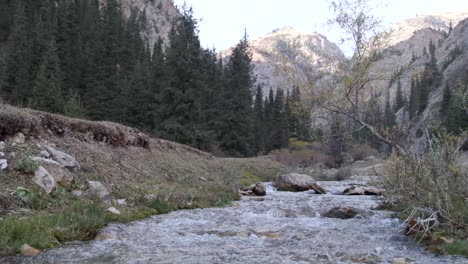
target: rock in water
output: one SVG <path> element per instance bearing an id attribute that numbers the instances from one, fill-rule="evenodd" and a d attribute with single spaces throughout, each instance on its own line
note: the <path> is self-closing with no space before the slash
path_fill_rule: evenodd
<path id="1" fill-rule="evenodd" d="M 244 188 L 240 190 L 240 194 L 244 196 L 265 196 L 266 194 L 266 187 L 260 182 L 255 183 L 257 184 L 253 184 L 246 188 Z"/>
<path id="2" fill-rule="evenodd" d="M 342 207 L 344 208 L 338 207 L 336 207 L 332 209 L 324 214 L 324 217 L 331 218 L 346 219 L 350 219 L 355 217 L 359 214 L 358 209 L 350 207 Z"/>
<path id="3" fill-rule="evenodd" d="M 81 167 L 79 162 L 73 157 L 61 151 L 55 149 L 55 148 L 48 146 L 45 147 L 45 148 L 52 158 L 63 166 L 71 170 L 75 171 L 80 169 Z"/>
<path id="4" fill-rule="evenodd" d="M 383 195 L 384 191 L 385 190 L 373 187 L 355 186 L 352 186 L 352 187 L 345 189 L 343 192 L 344 195 Z"/>
<path id="5" fill-rule="evenodd" d="M 91 193 L 98 196 L 102 203 L 106 204 L 107 205 L 111 205 L 111 201 L 110 194 L 106 187 L 100 182 L 96 181 L 88 181 L 88 183 Z"/>
<path id="6" fill-rule="evenodd" d="M 35 248 L 34 248 L 27 244 L 24 244 L 20 249 L 21 254 L 27 256 L 35 256 L 41 253 L 41 251 Z"/>
<path id="7" fill-rule="evenodd" d="M 317 193 L 321 194 L 325 194 L 326 190 L 319 186 L 311 176 L 303 174 L 294 173 L 285 174 L 280 176 L 276 182 L 276 186 L 278 190 L 283 191 L 289 191 L 298 192 L 302 191 L 313 190 Z"/>
<path id="8" fill-rule="evenodd" d="M 32 177 L 32 181 L 41 187 L 46 193 L 50 194 L 52 191 L 56 189 L 56 182 L 54 178 L 45 168 L 41 166 L 36 170 L 33 179 Z"/>

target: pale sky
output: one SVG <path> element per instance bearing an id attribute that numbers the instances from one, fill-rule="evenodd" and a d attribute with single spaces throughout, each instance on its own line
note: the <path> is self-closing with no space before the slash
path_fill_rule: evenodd
<path id="1" fill-rule="evenodd" d="M 188 6 L 193 6 L 195 18 L 203 20 L 199 23 L 200 37 L 203 47 L 215 48 L 219 51 L 234 46 L 243 35 L 245 27 L 251 40 L 264 35 L 275 29 L 290 26 L 302 32 L 317 32 L 324 35 L 333 42 L 339 44 L 340 32 L 325 25 L 327 19 L 333 15 L 329 10 L 329 0 L 323 0 L 173 0 L 176 5 L 181 6 L 186 2 Z M 375 0 L 375 3 L 381 3 L 387 6 L 379 9 L 376 15 L 382 19 L 386 24 L 419 15 L 443 12 L 468 11 L 468 0 Z"/>

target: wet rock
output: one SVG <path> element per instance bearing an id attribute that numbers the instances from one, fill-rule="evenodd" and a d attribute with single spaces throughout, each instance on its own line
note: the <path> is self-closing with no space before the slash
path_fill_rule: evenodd
<path id="1" fill-rule="evenodd" d="M 241 205 L 237 202 L 232 202 L 228 205 L 231 207 L 238 207 Z"/>
<path id="2" fill-rule="evenodd" d="M 283 191 L 291 191 L 298 192 L 310 190 L 314 190 L 317 193 L 322 194 L 326 193 L 325 189 L 319 186 L 311 176 L 303 174 L 294 173 L 285 174 L 280 176 L 276 182 L 276 186 L 278 190 Z"/>
<path id="3" fill-rule="evenodd" d="M 40 166 L 35 172 L 32 181 L 41 187 L 45 192 L 49 194 L 54 190 L 55 190 L 57 185 L 55 180 L 54 178 L 44 167 Z"/>
<path id="4" fill-rule="evenodd" d="M 89 189 L 92 195 L 96 195 L 100 199 L 103 204 L 111 205 L 111 201 L 110 194 L 106 187 L 100 182 L 96 181 L 88 181 Z"/>
<path id="5" fill-rule="evenodd" d="M 20 132 L 16 134 L 15 135 L 12 140 L 13 143 L 20 144 L 24 144 L 25 142 L 25 135 L 22 133 Z"/>
<path id="6" fill-rule="evenodd" d="M 114 207 L 109 207 L 106 211 L 113 214 L 120 215 L 121 213 L 119 210 Z"/>
<path id="7" fill-rule="evenodd" d="M 95 238 L 95 240 L 100 241 L 111 239 L 113 238 L 112 235 L 111 235 L 107 233 L 101 232 L 97 234 Z"/>
<path id="8" fill-rule="evenodd" d="M 410 259 L 406 258 L 394 258 L 392 262 L 392 264 L 410 264 L 414 262 Z"/>
<path id="9" fill-rule="evenodd" d="M 335 207 L 324 214 L 324 217 L 331 218 L 346 219 L 350 219 L 356 217 L 361 212 L 357 209 L 352 207 Z"/>
<path id="10" fill-rule="evenodd" d="M 384 191 L 383 189 L 372 187 L 356 186 L 352 186 L 352 187 L 345 189 L 343 192 L 344 195 L 383 195 Z"/>
<path id="11" fill-rule="evenodd" d="M 50 155 L 52 158 L 63 166 L 73 171 L 77 171 L 81 168 L 80 163 L 73 157 L 67 154 L 52 147 L 48 146 L 45 146 L 46 150 L 50 153 Z"/>
<path id="12" fill-rule="evenodd" d="M 0 170 L 4 170 L 8 168 L 8 161 L 5 159 L 0 159 Z"/>
<path id="13" fill-rule="evenodd" d="M 24 244 L 20 249 L 21 254 L 27 256 L 35 256 L 41 253 L 41 251 L 35 248 L 34 248 L 27 244 Z"/>
<path id="14" fill-rule="evenodd" d="M 266 188 L 263 183 L 259 182 L 255 183 L 257 184 L 252 184 L 252 185 L 246 188 L 244 188 L 240 190 L 240 194 L 244 196 L 265 196 L 266 194 Z"/>
<path id="15" fill-rule="evenodd" d="M 382 263 L 382 261 L 380 257 L 376 255 L 372 254 L 365 254 L 367 255 L 362 255 L 350 257 L 343 259 L 345 261 L 355 263 L 371 264 L 375 264 Z"/>
<path id="16" fill-rule="evenodd" d="M 56 182 L 66 189 L 70 189 L 74 180 L 74 176 L 63 166 L 54 160 L 37 157 L 33 157 L 32 160 L 40 162 L 41 164 L 49 173 L 54 178 Z"/>

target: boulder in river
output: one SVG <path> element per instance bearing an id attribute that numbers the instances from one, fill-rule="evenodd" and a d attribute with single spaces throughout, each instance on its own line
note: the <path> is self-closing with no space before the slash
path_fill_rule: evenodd
<path id="1" fill-rule="evenodd" d="M 324 214 L 324 217 L 331 218 L 346 219 L 350 219 L 355 217 L 360 213 L 358 209 L 351 207 L 335 207 Z"/>
<path id="2" fill-rule="evenodd" d="M 312 177 L 308 175 L 295 173 L 290 173 L 282 175 L 277 179 L 276 184 L 277 189 L 281 191 L 288 191 L 299 192 L 304 191 L 313 190 L 317 193 L 321 194 L 325 194 L 326 190 L 318 185 Z"/>
<path id="3" fill-rule="evenodd" d="M 255 183 L 257 184 L 252 184 L 252 185 L 246 188 L 244 188 L 240 190 L 240 194 L 246 196 L 265 196 L 266 194 L 266 188 L 263 183 L 259 182 Z"/>
<path id="4" fill-rule="evenodd" d="M 343 192 L 344 195 L 383 195 L 384 191 L 383 189 L 378 188 L 374 187 L 356 186 L 352 186 L 352 187 L 345 189 Z"/>

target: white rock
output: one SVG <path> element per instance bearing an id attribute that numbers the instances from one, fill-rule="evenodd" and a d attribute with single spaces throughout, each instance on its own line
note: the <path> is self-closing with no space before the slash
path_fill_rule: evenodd
<path id="1" fill-rule="evenodd" d="M 53 176 L 43 167 L 41 165 L 36 171 L 33 178 L 32 177 L 32 181 L 41 187 L 48 194 L 55 190 L 57 185 L 55 180 Z"/>
<path id="2" fill-rule="evenodd" d="M 0 159 L 0 170 L 4 170 L 8 168 L 8 161 L 5 159 Z"/>
<path id="3" fill-rule="evenodd" d="M 40 157 L 32 157 L 31 159 L 34 161 L 41 162 L 39 163 L 45 164 L 52 165 L 56 166 L 61 167 L 63 168 L 64 166 L 57 162 L 51 159 L 48 159 Z"/>
<path id="4" fill-rule="evenodd" d="M 17 133 L 13 138 L 12 141 L 17 144 L 24 144 L 25 142 L 25 135 L 22 133 L 21 132 Z"/>
<path id="5" fill-rule="evenodd" d="M 127 203 L 126 199 L 118 199 L 117 201 L 117 205 L 124 206 L 128 205 L 127 204 Z"/>
<path id="6" fill-rule="evenodd" d="M 50 158 L 50 154 L 47 150 L 43 150 L 41 151 L 40 152 L 40 156 L 44 158 Z"/>
<path id="7" fill-rule="evenodd" d="M 92 193 L 98 196 L 102 203 L 109 205 L 111 205 L 111 201 L 110 194 L 106 187 L 100 182 L 96 181 L 88 181 L 88 183 L 91 193 Z"/>
<path id="8" fill-rule="evenodd" d="M 80 190 L 74 190 L 70 193 L 73 193 L 71 194 L 77 197 L 82 197 L 84 194 L 84 192 Z"/>
<path id="9" fill-rule="evenodd" d="M 113 214 L 120 215 L 121 213 L 119 210 L 114 207 L 110 207 L 106 210 L 109 212 Z"/>
<path id="10" fill-rule="evenodd" d="M 46 145 L 46 149 L 49 153 L 53 159 L 62 165 L 67 168 L 75 171 L 80 169 L 81 167 L 79 163 L 75 158 L 70 155 L 67 154 L 52 147 Z"/>

